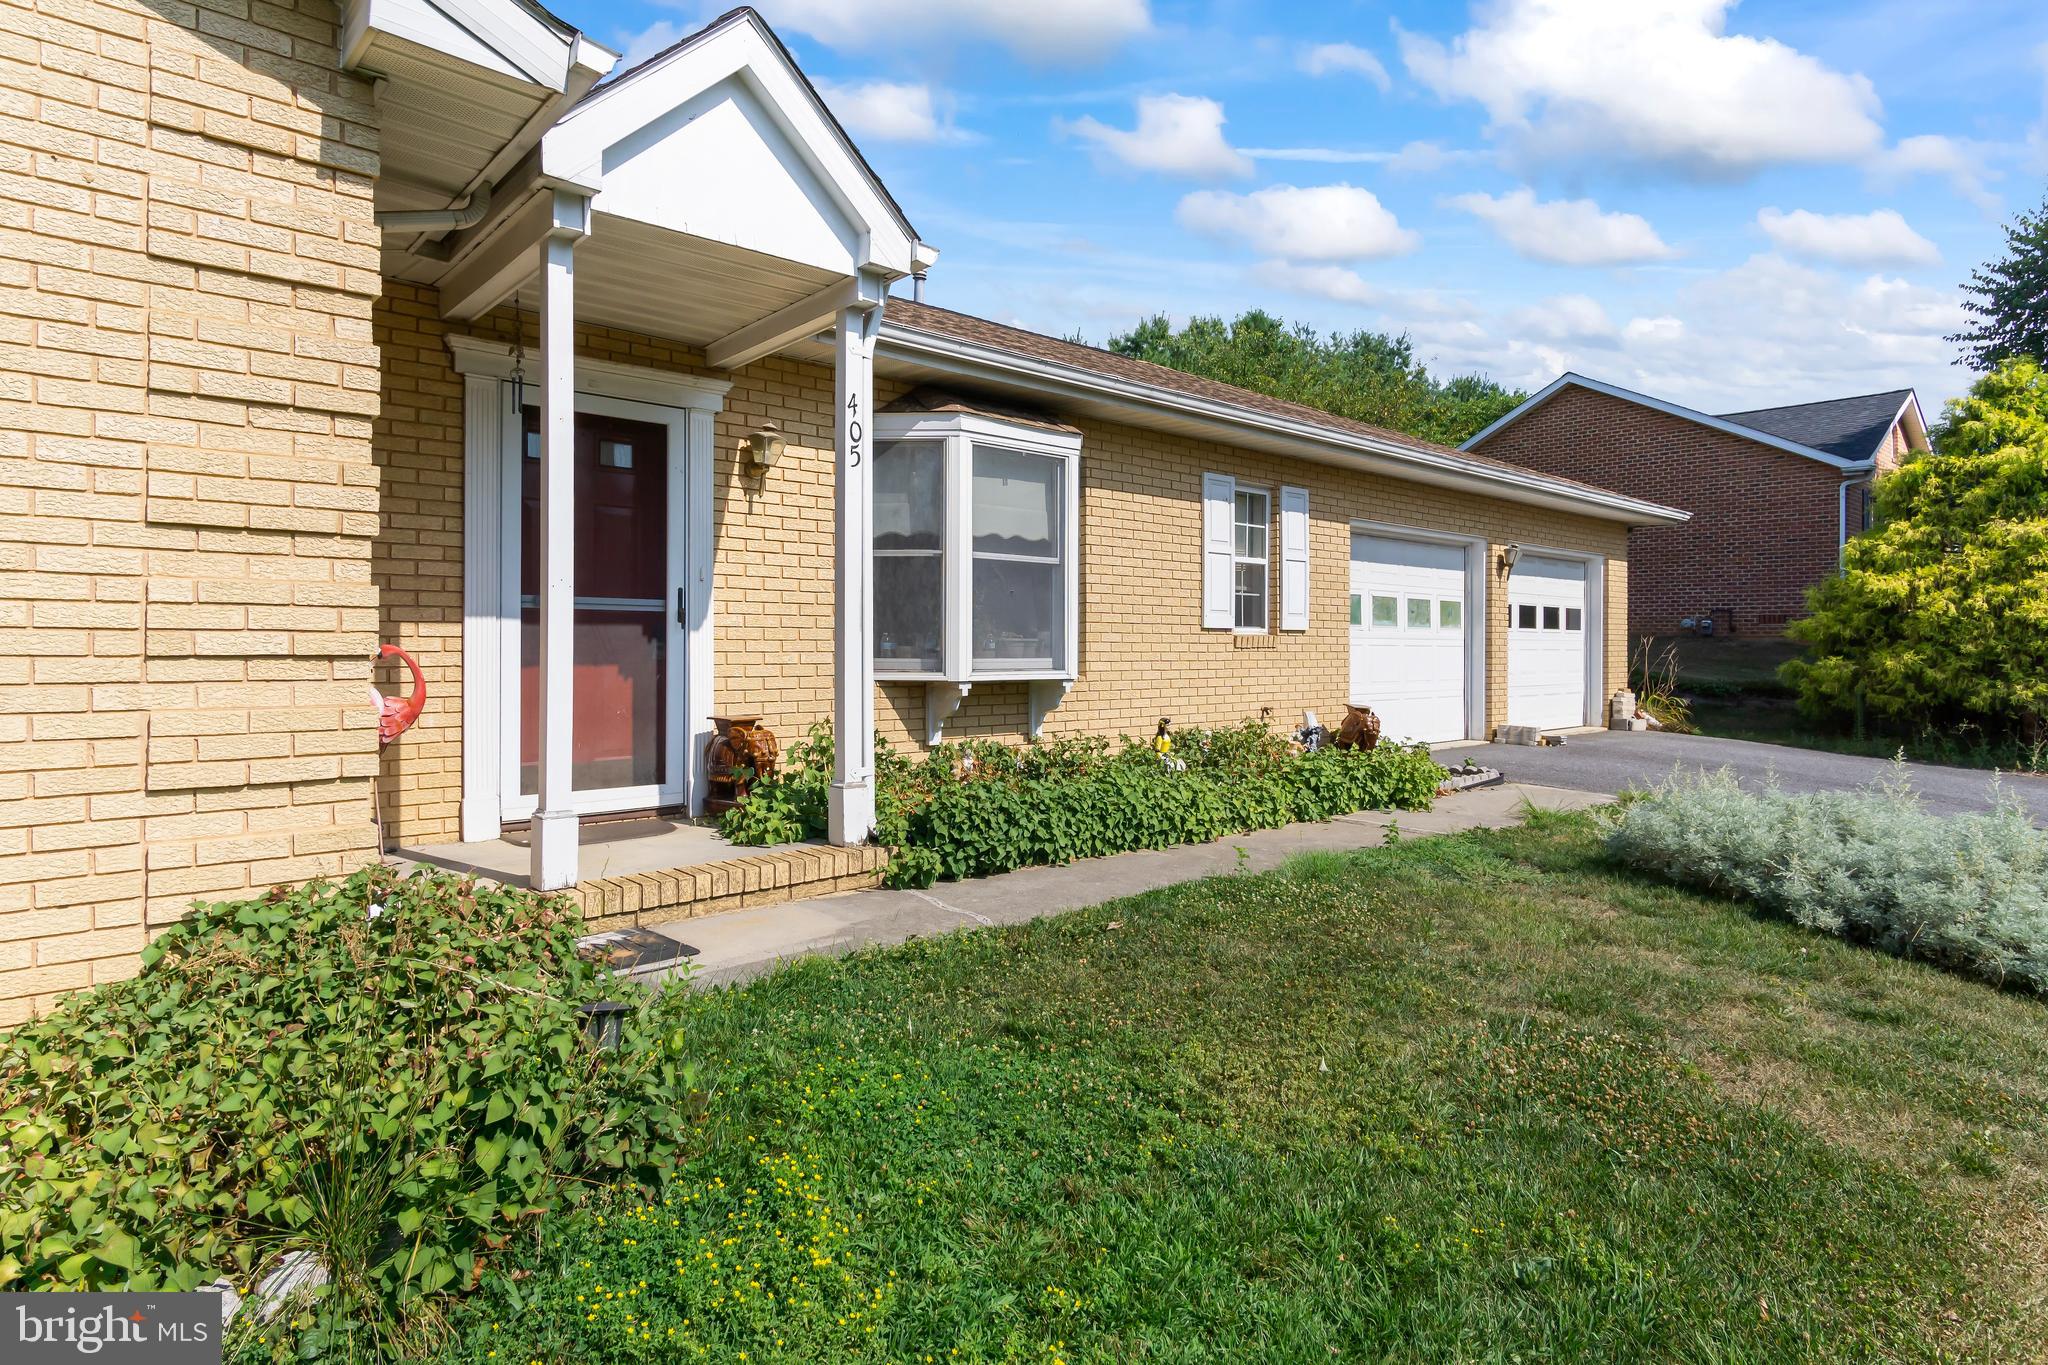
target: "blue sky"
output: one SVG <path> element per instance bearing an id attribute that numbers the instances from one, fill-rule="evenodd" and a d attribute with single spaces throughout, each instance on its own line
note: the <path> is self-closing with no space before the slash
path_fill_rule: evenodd
<path id="1" fill-rule="evenodd" d="M 1475 3 L 1250 4 L 1224 0 L 767 0 L 761 6 L 941 259 L 930 279 L 930 302 L 1098 343 L 1155 311 L 1176 318 L 1259 306 L 1320 328 L 1405 331 L 1434 371 L 1483 373 L 1531 389 L 1569 368 L 1713 411 L 1914 385 L 1931 409 L 1968 384 L 1942 335 L 1960 325 L 1957 283 L 2000 246 L 2000 221 L 2040 202 L 2048 182 L 2048 11 L 2036 0 L 1479 0 Z M 723 5 L 558 0 L 557 13 L 636 59 L 689 32 Z"/>

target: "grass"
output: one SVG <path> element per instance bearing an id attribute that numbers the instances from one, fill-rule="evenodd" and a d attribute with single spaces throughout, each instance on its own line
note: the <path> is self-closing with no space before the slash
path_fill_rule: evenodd
<path id="1" fill-rule="evenodd" d="M 1791 688 L 1778 677 L 1778 668 L 1804 651 L 1797 642 L 1773 638 L 1685 636 L 1657 637 L 1651 644 L 1652 656 L 1661 659 L 1667 649 L 1676 650 L 1678 691 L 1689 700 L 1692 725 L 1704 735 L 1889 759 L 1903 750 L 1911 760 L 1955 766 L 2025 772 L 2048 772 L 2048 751 L 1961 734 L 1907 736 L 1872 733 L 1859 736 L 1844 726 L 1819 724 L 1801 715 Z"/>
<path id="2" fill-rule="evenodd" d="M 993 1361 L 1686 1360 L 2023 1359 L 2048 1339 L 2048 1022 L 2042 1004 L 1859 949 L 1614 869 L 1588 816 L 1544 816 L 1519 829 L 1423 840 L 1186 885 L 1018 927 L 965 933 L 838 961 L 813 960 L 703 1000 L 696 1043 L 720 1077 L 704 1151 L 659 1202 L 548 1220 L 516 1242 L 457 1320 L 452 1358 Z"/>

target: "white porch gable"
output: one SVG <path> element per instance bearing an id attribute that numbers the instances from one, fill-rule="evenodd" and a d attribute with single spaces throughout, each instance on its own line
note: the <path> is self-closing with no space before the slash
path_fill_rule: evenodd
<path id="1" fill-rule="evenodd" d="M 712 366 L 733 369 L 825 331 L 836 336 L 836 756 L 830 818 L 834 842 L 862 843 L 874 832 L 870 509 L 873 350 L 890 281 L 925 270 L 935 259 L 763 20 L 743 8 L 595 90 L 564 112 L 488 192 L 483 219 L 407 256 L 407 277 L 435 283 L 445 318 L 473 318 L 513 300 L 540 317 L 540 353 L 527 391 L 540 399 L 538 431 L 538 795 L 532 811 L 533 886 L 554 890 L 578 881 L 579 812 L 588 805 L 573 788 L 575 551 L 575 413 L 585 384 L 574 356 L 574 324 L 609 325 L 698 346 Z M 692 640 L 711 629 L 716 585 L 678 608 Z M 465 601 L 465 621 L 497 615 L 499 631 L 519 629 L 499 601 Z M 684 762 L 700 765 L 705 735 L 690 733 Z M 470 800 L 466 767 L 465 810 L 488 811 L 487 793 Z"/>

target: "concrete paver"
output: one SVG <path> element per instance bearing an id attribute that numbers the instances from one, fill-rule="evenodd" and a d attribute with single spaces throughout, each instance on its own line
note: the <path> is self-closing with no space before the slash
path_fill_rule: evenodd
<path id="1" fill-rule="evenodd" d="M 789 959 L 816 953 L 842 953 L 983 925 L 1017 923 L 1211 875 L 1272 869 L 1300 852 L 1380 846 L 1393 826 L 1405 838 L 1519 824 L 1527 807 L 1562 810 L 1582 809 L 1605 801 L 1601 794 L 1513 782 L 1445 797 L 1430 812 L 1361 812 L 1318 824 L 1303 824 L 1227 838 L 1210 844 L 1133 852 L 1056 867 L 1035 867 L 964 882 L 939 884 L 928 891 L 872 890 L 648 926 L 696 949 L 690 984 L 706 988 L 750 979 Z"/>

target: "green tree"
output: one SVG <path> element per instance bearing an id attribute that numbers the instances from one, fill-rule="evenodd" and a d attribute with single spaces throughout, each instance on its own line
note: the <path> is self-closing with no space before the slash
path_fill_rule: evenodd
<path id="1" fill-rule="evenodd" d="M 1951 402 L 1935 435 L 1935 452 L 1912 460 L 1877 484 L 1877 527 L 1846 546 L 1843 572 L 1811 591 L 1810 617 L 1793 627 L 1794 635 L 1811 646 L 1810 658 L 1787 665 L 1787 674 L 1811 715 L 1863 715 L 1914 732 L 1977 726 L 1999 739 L 2048 740 L 2048 374 L 2032 360 L 2015 360 L 1979 380 L 1968 396 Z"/>
<path id="2" fill-rule="evenodd" d="M 1989 371 L 2014 358 L 2029 358 L 2048 365 L 2048 200 L 2039 210 L 2021 214 L 2005 228 L 2006 255 L 1976 270 L 1962 288 L 1967 296 L 1962 307 L 1975 319 L 1968 328 L 1946 339 L 1961 344 L 1961 358 L 1972 370 Z"/>
<path id="3" fill-rule="evenodd" d="M 1111 351 L 1327 411 L 1336 415 L 1445 444 L 1457 444 L 1518 404 L 1525 396 L 1482 377 L 1463 376 L 1439 382 L 1415 359 L 1409 338 L 1362 330 L 1325 336 L 1304 325 L 1294 325 L 1261 310 L 1249 311 L 1230 323 L 1217 316 L 1196 317 L 1177 332 L 1165 316 L 1154 316 L 1108 342 Z"/>

